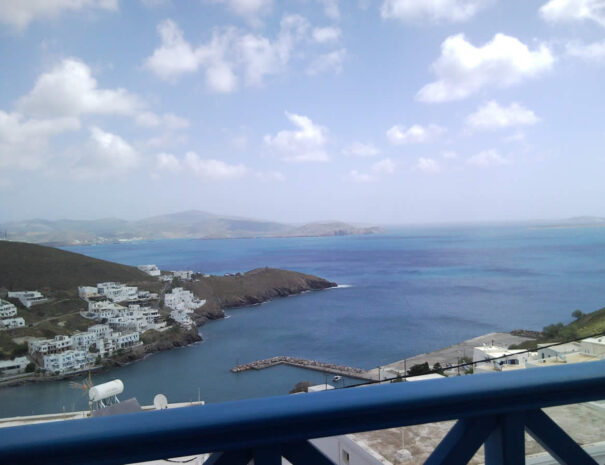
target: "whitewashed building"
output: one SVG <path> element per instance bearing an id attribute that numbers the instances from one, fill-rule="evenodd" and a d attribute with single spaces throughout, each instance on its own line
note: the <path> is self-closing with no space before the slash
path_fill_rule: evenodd
<path id="1" fill-rule="evenodd" d="M 43 361 L 42 366 L 44 370 L 63 373 L 63 372 L 79 370 L 86 368 L 89 363 L 89 361 L 87 352 L 79 350 L 69 350 L 60 353 L 45 355 L 43 357 Z"/>
<path id="2" fill-rule="evenodd" d="M 597 337 L 595 338 L 586 338 L 580 341 L 581 351 L 585 354 L 595 356 L 599 358 L 605 357 L 605 337 Z"/>
<path id="3" fill-rule="evenodd" d="M 474 371 L 477 373 L 499 371 L 505 371 L 526 368 L 529 363 L 537 358 L 537 354 L 532 352 L 528 353 L 523 350 L 517 350 L 495 345 L 484 345 L 473 349 L 473 362 L 479 362 L 474 365 Z"/>
<path id="4" fill-rule="evenodd" d="M 97 339 L 105 338 L 110 337 L 113 331 L 111 329 L 108 325 L 104 324 L 97 324 L 88 328 L 87 332 L 91 333 L 95 335 Z"/>
<path id="5" fill-rule="evenodd" d="M 194 272 L 189 270 L 182 270 L 180 271 L 173 271 L 171 272 L 174 278 L 175 277 L 184 280 L 191 280 Z"/>
<path id="6" fill-rule="evenodd" d="M 59 353 L 72 349 L 71 340 L 70 336 L 58 335 L 52 339 L 48 339 L 32 341 L 28 343 L 29 354 L 33 354 L 37 353 L 43 356 L 43 355 Z"/>
<path id="7" fill-rule="evenodd" d="M 13 318 L 9 318 L 0 320 L 0 326 L 4 329 L 13 329 L 26 326 L 25 325 L 25 320 L 21 317 L 17 317 Z"/>
<path id="8" fill-rule="evenodd" d="M 150 264 L 148 265 L 141 265 L 137 266 L 138 269 L 146 273 L 151 276 L 155 277 L 160 276 L 161 272 L 159 268 L 154 264 Z"/>
<path id="9" fill-rule="evenodd" d="M 8 292 L 8 298 L 17 298 L 27 309 L 34 305 L 46 302 L 48 299 L 42 295 L 39 291 L 18 291 L 14 292 Z"/>
<path id="10" fill-rule="evenodd" d="M 140 345 L 139 336 L 139 332 L 132 332 L 128 333 L 118 334 L 112 338 L 114 343 L 117 349 L 121 349 L 130 348 L 135 346 Z"/>
<path id="11" fill-rule="evenodd" d="M 9 318 L 14 316 L 17 314 L 17 310 L 15 305 L 7 301 L 0 299 L 0 318 Z"/>
<path id="12" fill-rule="evenodd" d="M 89 286 L 79 286 L 78 289 L 78 296 L 83 299 L 87 300 L 92 297 L 96 297 L 100 295 L 99 294 L 97 288 L 98 287 Z"/>
<path id="13" fill-rule="evenodd" d="M 97 283 L 97 293 L 104 296 L 108 299 L 114 302 L 134 301 L 138 299 L 138 288 L 134 286 L 127 286 L 121 283 L 111 282 Z"/>
<path id="14" fill-rule="evenodd" d="M 30 362 L 28 358 L 24 356 L 20 357 L 17 357 L 11 360 L 0 360 L 0 372 L 4 375 L 13 375 L 17 374 L 24 373 L 27 366 Z"/>
<path id="15" fill-rule="evenodd" d="M 181 325 L 186 327 L 190 327 L 194 326 L 194 323 L 187 313 L 181 310 L 172 310 L 170 314 L 170 317 L 176 322 Z"/>
<path id="16" fill-rule="evenodd" d="M 204 305 L 206 301 L 199 299 L 191 292 L 180 287 L 177 287 L 172 289 L 171 293 L 164 294 L 164 305 L 174 310 L 181 310 L 186 312 L 190 312 Z"/>
<path id="17" fill-rule="evenodd" d="M 92 332 L 88 331 L 84 332 L 76 333 L 71 336 L 71 344 L 73 349 L 77 350 L 88 351 L 89 347 L 97 341 L 98 337 Z"/>

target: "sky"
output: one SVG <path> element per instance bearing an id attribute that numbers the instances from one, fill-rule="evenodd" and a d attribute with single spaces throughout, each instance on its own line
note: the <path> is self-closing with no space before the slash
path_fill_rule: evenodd
<path id="1" fill-rule="evenodd" d="M 109 217 L 131 219 L 191 209 L 289 222 L 340 220 L 369 224 L 523 220 L 605 214 L 605 115 L 605 0 L 64 0 L 0 0 L 0 222 L 35 218 L 91 219 Z"/>

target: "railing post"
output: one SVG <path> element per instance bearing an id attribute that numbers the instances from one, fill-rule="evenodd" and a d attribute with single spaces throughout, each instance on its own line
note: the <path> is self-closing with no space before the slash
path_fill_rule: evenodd
<path id="1" fill-rule="evenodd" d="M 487 439 L 484 446 L 485 454 L 485 465 L 525 465 L 525 439 L 524 416 L 524 412 L 518 412 L 500 416 L 498 418 L 496 427 Z"/>
<path id="2" fill-rule="evenodd" d="M 435 449 L 425 462 L 425 465 L 459 465 L 468 463 L 473 456 L 496 426 L 496 418 L 492 416 L 483 417 L 459 420 L 451 429 Z"/>

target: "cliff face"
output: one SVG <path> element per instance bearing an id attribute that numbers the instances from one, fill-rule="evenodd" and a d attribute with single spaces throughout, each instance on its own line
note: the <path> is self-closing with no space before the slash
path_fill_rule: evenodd
<path id="1" fill-rule="evenodd" d="M 267 268 L 260 268 L 245 273 L 232 276 L 213 276 L 189 283 L 185 286 L 198 297 L 206 300 L 206 304 L 195 312 L 194 319 L 199 326 L 207 321 L 224 317 L 223 309 L 240 307 L 262 303 L 277 297 L 284 297 L 312 290 L 319 290 L 333 287 L 337 284 L 315 276 L 292 271 Z"/>

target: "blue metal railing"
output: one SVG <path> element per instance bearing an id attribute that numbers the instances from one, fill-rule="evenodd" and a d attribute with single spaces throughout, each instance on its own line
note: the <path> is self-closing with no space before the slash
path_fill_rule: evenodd
<path id="1" fill-rule="evenodd" d="M 322 437 L 448 420 L 459 420 L 426 463 L 432 464 L 465 464 L 484 443 L 487 464 L 524 464 L 524 431 L 528 431 L 543 447 L 562 463 L 577 464 L 596 464 L 593 460 L 540 409 L 546 407 L 605 399 L 605 361 L 555 367 L 530 369 L 493 374 L 477 375 L 410 383 L 398 383 L 353 389 L 327 391 L 302 395 L 255 399 L 165 410 L 7 428 L 0 431 L 0 463 L 57 464 L 119 464 L 213 452 L 208 464 L 244 464 L 254 457 L 257 464 L 280 464 L 282 455 L 296 465 L 330 463 L 308 440 Z"/>

